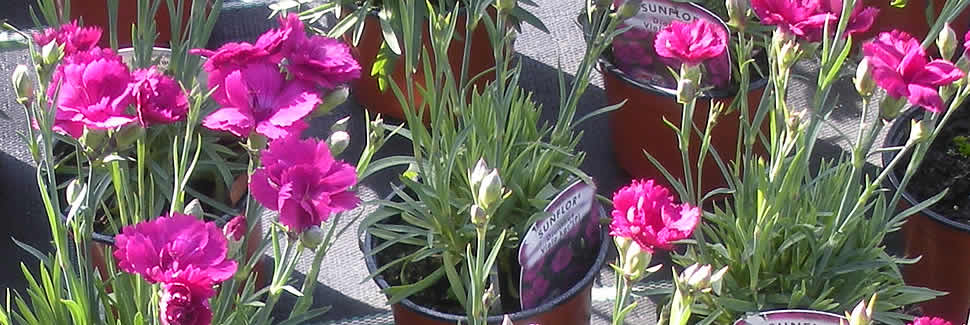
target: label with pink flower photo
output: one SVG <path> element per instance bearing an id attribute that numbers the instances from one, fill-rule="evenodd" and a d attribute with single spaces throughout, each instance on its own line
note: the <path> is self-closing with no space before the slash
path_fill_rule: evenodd
<path id="1" fill-rule="evenodd" d="M 736 321 L 733 325 L 840 325 L 840 322 L 846 319 L 836 314 L 810 310 L 775 310 L 748 315 L 743 318 Z"/>
<path id="2" fill-rule="evenodd" d="M 683 59 L 673 58 L 660 52 L 655 43 L 660 32 L 674 22 L 685 23 L 703 22 L 704 28 L 710 29 L 709 34 L 716 36 L 722 44 L 728 39 L 730 32 L 726 24 L 715 14 L 693 3 L 684 3 L 665 0 L 643 0 L 638 14 L 621 23 L 620 28 L 628 26 L 632 28 L 614 38 L 612 45 L 612 62 L 631 79 L 637 82 L 671 94 L 675 93 L 677 85 L 673 72 L 679 72 Z M 726 50 L 712 57 L 708 57 L 697 60 L 703 66 L 704 72 L 702 82 L 703 87 L 726 87 L 731 77 L 731 67 L 730 50 Z M 683 43 L 666 41 L 668 47 L 682 46 L 687 48 L 671 50 L 679 53 L 696 51 L 705 44 L 708 40 L 690 40 Z M 616 0 L 618 6 L 624 1 Z"/>
<path id="3" fill-rule="evenodd" d="M 518 257 L 521 266 L 520 275 L 520 304 L 523 309 L 534 308 L 564 293 L 583 278 L 595 260 L 601 242 L 599 219 L 603 210 L 595 201 L 595 186 L 578 181 L 568 187 L 552 200 L 544 210 L 547 215 L 532 225 L 521 241 Z"/>

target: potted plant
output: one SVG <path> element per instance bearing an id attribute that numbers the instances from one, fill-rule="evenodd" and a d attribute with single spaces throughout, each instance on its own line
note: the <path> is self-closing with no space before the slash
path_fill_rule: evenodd
<path id="1" fill-rule="evenodd" d="M 418 58 L 414 49 L 421 48 L 418 29 L 426 27 L 417 15 L 402 15 L 403 57 L 399 58 L 405 72 L 405 88 L 389 85 L 404 108 L 413 155 L 387 158 L 410 166 L 383 207 L 361 223 L 362 246 L 372 277 L 388 297 L 397 323 L 501 322 L 503 313 L 516 323 L 587 324 L 590 316 L 591 282 L 602 265 L 608 248 L 595 203 L 592 180 L 578 168 L 584 156 L 575 150 L 579 138 L 573 129 L 578 99 L 585 89 L 595 59 L 615 33 L 616 17 L 608 8 L 587 1 L 587 14 L 594 29 L 589 49 L 580 66 L 576 82 L 568 86 L 564 80 L 558 118 L 549 124 L 539 122 L 539 107 L 517 84 L 519 69 L 511 58 L 511 37 L 504 33 L 491 33 L 495 65 L 495 81 L 482 88 L 472 88 L 469 81 L 451 77 L 456 74 L 443 62 L 456 29 L 458 10 L 430 17 L 431 51 L 421 59 L 437 64 L 424 66 L 423 83 L 412 82 Z M 496 20 L 479 20 L 489 30 L 504 30 L 517 2 L 468 1 L 466 8 L 482 8 L 489 3 L 495 6 Z M 560 270 L 562 283 L 523 280 L 548 271 Z M 535 241 L 537 224 L 559 240 Z M 478 304 L 483 294 L 487 297 L 485 308 Z M 402 3 L 406 8 L 417 4 L 411 0 Z M 419 91 L 423 97 L 421 101 L 412 100 Z M 421 123 L 427 116 L 430 126 Z M 565 265 L 574 268 L 563 272 Z"/>
<path id="2" fill-rule="evenodd" d="M 24 267 L 28 290 L 10 298 L 17 306 L 0 310 L 0 323 L 76 324 L 80 323 L 153 324 L 271 323 L 275 304 L 286 291 L 299 297 L 285 322 L 302 323 L 323 313 L 327 308 L 313 308 L 313 292 L 321 262 L 336 238 L 348 228 L 336 222 L 361 202 L 353 192 L 358 178 L 381 167 L 369 164 L 374 153 L 389 136 L 379 121 L 368 121 L 367 145 L 355 167 L 336 159 L 350 139 L 338 123 L 327 140 L 299 138 L 300 127 L 316 109 L 326 109 L 333 85 L 319 82 L 338 79 L 337 72 L 321 69 L 316 65 L 330 56 L 350 56 L 346 46 L 335 40 L 307 34 L 297 16 L 285 17 L 286 24 L 263 35 L 259 44 L 233 43 L 214 51 L 192 50 L 208 57 L 204 67 L 196 60 L 173 60 L 167 69 L 135 59 L 136 68 L 129 67 L 115 51 L 94 46 L 84 51 L 67 52 L 70 45 L 90 38 L 73 30 L 49 32 L 59 35 L 42 46 L 29 42 L 31 69 L 24 64 L 15 70 L 13 88 L 30 122 L 25 125 L 26 142 L 38 167 L 37 177 L 55 248 L 50 254 L 27 248 L 41 261 L 36 271 Z M 201 127 L 234 134 L 247 150 L 248 194 L 242 211 L 223 225 L 205 218 L 187 199 L 186 189 L 202 153 Z M 79 176 L 62 199 L 55 173 L 54 141 L 65 141 L 74 148 Z M 103 216 L 119 231 L 104 251 L 95 246 L 94 219 Z M 145 128 L 166 127 L 139 121 L 168 114 L 174 116 L 171 127 L 179 132 L 157 134 L 169 141 L 147 141 Z M 300 289 L 291 284 L 294 262 L 310 250 L 315 263 Z M 264 286 L 251 274 L 258 260 L 271 247 L 274 259 L 272 279 Z M 155 164 L 171 164 L 174 171 L 170 179 L 156 178 L 149 169 Z M 274 221 L 266 234 L 253 230 L 264 214 Z M 152 42 L 135 42 L 134 53 L 151 53 Z M 258 243 L 256 253 L 248 256 L 243 247 L 248 242 Z M 100 252 L 106 263 L 100 270 L 91 265 Z M 198 81 L 198 70 L 205 68 L 209 87 Z M 200 14 L 189 23 L 199 27 L 208 20 Z M 172 155 L 150 156 L 162 148 L 171 148 Z M 157 192 L 166 192 L 167 201 L 155 201 Z M 3 28 L 21 33 L 6 23 Z M 184 114 L 177 103 L 185 103 Z M 192 37 L 184 44 L 196 44 Z"/>
<path id="3" fill-rule="evenodd" d="M 354 55 L 363 68 L 364 76 L 355 82 L 353 86 L 355 97 L 363 107 L 377 113 L 403 120 L 402 107 L 390 89 L 389 83 L 396 83 L 399 88 L 404 89 L 404 66 L 398 61 L 403 55 L 401 16 L 414 14 L 415 20 L 426 24 L 429 16 L 457 11 L 455 17 L 458 21 L 454 37 L 446 58 L 430 58 L 433 65 L 437 59 L 449 63 L 456 79 L 471 80 L 480 88 L 495 77 L 490 70 L 495 64 L 492 48 L 500 45 L 490 43 L 490 32 L 478 21 L 484 19 L 482 13 L 488 11 L 487 19 L 495 20 L 495 12 L 482 6 L 476 8 L 468 6 L 465 1 L 433 1 L 430 7 L 420 6 L 413 8 L 403 7 L 399 1 L 365 0 L 345 0 L 322 5 L 336 11 L 342 18 L 327 34 L 332 37 L 342 37 L 354 46 Z M 522 7 L 516 7 L 509 17 L 510 21 L 506 25 L 519 29 L 522 21 L 543 31 L 549 32 L 539 19 Z M 429 28 L 421 27 L 419 41 L 423 46 L 416 55 L 421 56 L 423 50 L 431 50 Z M 424 69 L 420 60 L 415 67 L 416 82 L 423 82 Z M 521 4 L 537 7 L 533 1 L 525 0 Z M 319 7 L 306 10 L 306 14 L 323 10 Z M 416 92 L 414 100 L 420 103 L 422 95 Z M 473 17 L 470 22 L 466 22 L 467 17 Z"/>
<path id="4" fill-rule="evenodd" d="M 952 322 L 967 318 L 970 307 L 970 283 L 960 271 L 970 258 L 960 248 L 970 244 L 970 227 L 966 223 L 963 211 L 964 204 L 962 195 L 966 180 L 967 142 L 967 123 L 970 119 L 965 109 L 961 107 L 954 111 L 947 122 L 935 132 L 935 140 L 925 148 L 925 160 L 933 163 L 923 164 L 914 171 L 906 190 L 901 193 L 902 205 L 906 207 L 916 207 L 917 211 L 902 228 L 905 246 L 904 250 L 906 258 L 920 258 L 917 262 L 904 268 L 903 273 L 907 283 L 947 292 L 947 295 L 922 303 L 920 307 L 924 313 L 939 316 Z M 910 137 L 911 123 L 927 119 L 926 113 L 921 108 L 915 108 L 899 116 L 887 135 L 885 147 L 896 147 L 905 145 Z M 889 175 L 887 187 L 897 188 L 906 172 L 907 167 L 897 166 Z M 884 163 L 892 160 L 895 155 L 887 152 L 883 157 Z M 925 204 L 927 200 L 936 202 L 931 205 Z"/>
<path id="5" fill-rule="evenodd" d="M 38 1 L 37 9 L 48 24 L 55 25 L 67 24 L 71 21 L 80 21 L 87 26 L 98 27 L 104 30 L 121 32 L 111 37 L 99 40 L 98 45 L 104 47 L 122 48 L 131 46 L 135 42 L 132 38 L 133 26 L 152 29 L 151 34 L 158 35 L 155 44 L 160 45 L 166 44 L 171 40 L 183 40 L 187 38 L 183 33 L 193 11 L 201 13 L 205 12 L 218 14 L 219 10 L 213 10 L 214 6 L 221 8 L 222 1 L 212 1 L 198 2 L 199 7 L 194 9 L 192 0 L 142 0 L 132 1 L 110 0 L 76 0 L 72 3 L 54 3 L 48 4 L 42 1 Z"/>
<path id="6" fill-rule="evenodd" d="M 692 180 L 689 170 L 677 176 L 657 164 L 683 202 L 708 208 L 687 252 L 674 258 L 682 266 L 698 263 L 719 267 L 728 266 L 717 296 L 694 301 L 694 313 L 699 321 L 729 323 L 748 313 L 784 308 L 802 308 L 830 312 L 850 309 L 853 304 L 876 293 L 882 298 L 872 317 L 883 323 L 900 324 L 912 317 L 899 313 L 902 307 L 941 294 L 930 289 L 910 287 L 904 283 L 897 264 L 912 262 L 890 256 L 882 246 L 887 233 L 896 230 L 913 211 L 896 212 L 890 195 L 879 189 L 888 172 L 866 177 L 863 168 L 867 157 L 877 150 L 913 150 L 914 143 L 901 148 L 873 149 L 873 144 L 884 123 L 905 103 L 907 93 L 911 102 L 941 110 L 944 104 L 936 89 L 962 78 L 964 73 L 944 59 L 930 62 L 918 41 L 901 32 L 883 33 L 877 41 L 863 45 L 865 60 L 860 64 L 853 82 L 863 101 L 863 120 L 848 155 L 822 162 L 818 168 L 809 168 L 819 132 L 833 108 L 828 95 L 837 77 L 845 74 L 845 62 L 853 48 L 850 36 L 856 16 L 842 12 L 820 13 L 817 2 L 752 1 L 752 10 L 764 23 L 776 26 L 772 36 L 763 46 L 768 56 L 770 85 L 756 112 L 741 118 L 766 119 L 768 133 L 748 121 L 740 130 L 739 157 L 735 164 L 721 164 L 721 173 L 727 177 L 728 188 L 706 192 Z M 658 33 L 657 53 L 681 58 L 683 63 L 677 75 L 677 97 L 684 106 L 681 124 L 667 123 L 677 136 L 684 163 L 689 164 L 690 133 L 701 133 L 700 154 L 719 155 L 710 148 L 712 124 L 719 123 L 718 114 L 705 114 L 708 120 L 691 126 L 701 80 L 706 76 L 698 61 L 688 60 L 716 54 L 711 48 L 720 42 L 700 42 L 718 34 L 706 35 L 700 23 L 692 23 L 687 27 L 676 23 Z M 815 96 L 810 107 L 792 107 L 785 101 L 792 64 L 803 57 L 820 60 Z M 755 37 L 740 31 L 737 36 L 741 90 L 748 86 Z M 865 110 L 876 85 L 890 89 L 879 120 L 869 121 Z M 763 157 L 753 153 L 754 140 L 761 141 L 767 151 Z M 962 102 L 964 84 L 955 86 L 955 102 Z M 905 54 L 911 62 L 903 71 L 896 65 Z M 898 93 L 908 85 L 926 92 Z M 952 51 L 954 43 L 940 42 Z M 899 164 L 900 159 L 893 159 L 888 168 Z M 844 8 L 855 8 L 854 2 L 847 2 Z M 922 74 L 925 79 L 913 79 L 914 74 Z M 818 56 L 807 56 L 812 49 Z"/>

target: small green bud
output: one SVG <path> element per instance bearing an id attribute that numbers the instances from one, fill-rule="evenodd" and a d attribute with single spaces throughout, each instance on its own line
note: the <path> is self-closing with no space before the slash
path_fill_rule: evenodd
<path id="1" fill-rule="evenodd" d="M 678 102 L 682 104 L 687 104 L 693 101 L 697 97 L 699 90 L 699 86 L 702 75 L 700 65 L 694 65 L 682 64 L 680 74 L 678 78 L 677 93 Z"/>
<path id="2" fill-rule="evenodd" d="M 789 40 L 781 46 L 779 54 L 781 67 L 786 69 L 794 64 L 800 55 L 801 51 L 801 45 L 797 42 L 793 40 Z"/>
<path id="3" fill-rule="evenodd" d="M 52 66 L 59 62 L 63 54 L 61 47 L 55 42 L 50 42 L 41 48 L 41 59 L 44 65 Z"/>
<path id="4" fill-rule="evenodd" d="M 900 113 L 902 109 L 906 102 L 906 98 L 896 98 L 887 95 L 880 104 L 880 116 L 883 120 L 890 121 L 896 118 Z"/>
<path id="5" fill-rule="evenodd" d="M 501 12 L 509 12 L 515 8 L 516 6 L 516 0 L 496 0 L 496 9 L 497 9 Z"/>
<path id="6" fill-rule="evenodd" d="M 346 131 L 351 117 L 349 116 L 343 118 L 336 121 L 330 128 L 331 132 Z"/>
<path id="7" fill-rule="evenodd" d="M 486 212 L 483 208 L 478 205 L 472 205 L 470 209 L 471 222 L 477 226 L 482 226 L 486 224 L 488 220 L 488 217 Z"/>
<path id="8" fill-rule="evenodd" d="M 349 89 L 346 87 L 341 87 L 335 89 L 325 96 L 323 102 L 316 107 L 312 113 L 310 117 L 317 117 L 325 115 L 331 111 L 334 108 L 344 103 L 348 97 L 349 93 Z"/>
<path id="9" fill-rule="evenodd" d="M 857 91 L 862 97 L 867 98 L 871 96 L 873 91 L 875 88 L 875 83 L 872 77 L 872 67 L 868 60 L 864 58 L 858 65 L 854 79 L 853 78 L 854 85 Z"/>
<path id="10" fill-rule="evenodd" d="M 853 310 L 852 313 L 846 312 L 846 319 L 848 319 L 848 325 L 870 325 L 872 322 L 873 306 L 875 303 L 876 294 L 875 293 L 869 301 L 868 307 L 865 300 L 861 301 Z"/>
<path id="11" fill-rule="evenodd" d="M 336 156 L 343 152 L 348 146 L 350 142 L 350 138 L 349 134 L 345 131 L 338 131 L 331 134 L 326 140 L 327 144 L 330 149 L 332 155 Z"/>
<path id="12" fill-rule="evenodd" d="M 637 281 L 645 275 L 647 267 L 649 264 L 652 257 L 651 253 L 642 250 L 638 243 L 631 243 L 622 255 L 624 258 L 622 268 L 624 274 L 630 281 Z"/>
<path id="13" fill-rule="evenodd" d="M 733 27 L 738 30 L 743 32 L 749 18 L 750 8 L 749 1 L 743 0 L 726 0 L 726 6 L 729 18 L 728 25 Z"/>
<path id="14" fill-rule="evenodd" d="M 24 65 L 20 64 L 15 69 L 12 75 L 12 81 L 16 96 L 17 104 L 25 105 L 31 102 L 34 96 L 34 86 L 29 74 L 28 67 Z"/>
<path id="15" fill-rule="evenodd" d="M 483 179 L 478 191 L 478 203 L 485 208 L 487 208 L 501 198 L 504 191 L 502 181 L 496 169 L 492 169 Z"/>
<path id="16" fill-rule="evenodd" d="M 194 216 L 201 219 L 204 215 L 204 211 L 200 201 L 197 198 L 190 201 L 183 209 L 183 214 L 190 215 Z"/>
<path id="17" fill-rule="evenodd" d="M 488 167 L 486 163 L 483 158 L 480 158 L 473 169 L 469 171 L 469 175 L 468 173 L 470 187 L 472 190 L 477 192 L 482 182 L 489 171 Z"/>
<path id="18" fill-rule="evenodd" d="M 929 137 L 931 129 L 928 131 L 927 122 L 922 120 L 911 120 L 911 125 L 909 137 L 907 144 L 917 144 L 926 141 Z"/>
<path id="19" fill-rule="evenodd" d="M 300 241 L 303 246 L 309 248 L 314 249 L 318 247 L 323 241 L 325 234 L 321 227 L 315 225 L 303 231 L 300 235 Z"/>
<path id="20" fill-rule="evenodd" d="M 72 204 L 86 192 L 86 186 L 80 182 L 79 178 L 73 178 L 69 183 L 67 189 L 67 200 L 68 204 Z"/>
<path id="21" fill-rule="evenodd" d="M 618 10 L 618 18 L 622 21 L 630 18 L 638 14 L 643 0 L 626 0 L 620 7 Z"/>
<path id="22" fill-rule="evenodd" d="M 369 143 L 376 145 L 380 144 L 384 136 L 385 132 L 384 121 L 379 113 L 375 118 L 375 119 L 369 122 L 369 128 L 368 139 Z"/>
<path id="23" fill-rule="evenodd" d="M 950 24 L 945 24 L 943 29 L 940 31 L 938 36 L 936 40 L 936 44 L 938 48 L 943 59 L 948 60 L 952 57 L 956 48 L 958 43 L 957 36 L 955 32 L 949 25 Z"/>

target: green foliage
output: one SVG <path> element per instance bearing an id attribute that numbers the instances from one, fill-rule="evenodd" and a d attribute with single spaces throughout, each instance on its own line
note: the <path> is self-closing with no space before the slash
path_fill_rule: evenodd
<path id="1" fill-rule="evenodd" d="M 952 139 L 953 148 L 955 152 L 959 154 L 965 158 L 970 158 L 970 139 L 966 136 L 957 136 Z"/>

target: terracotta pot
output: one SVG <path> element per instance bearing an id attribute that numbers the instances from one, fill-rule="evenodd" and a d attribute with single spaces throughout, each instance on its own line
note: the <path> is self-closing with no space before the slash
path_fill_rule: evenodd
<path id="1" fill-rule="evenodd" d="M 905 243 L 904 252 L 906 258 L 922 257 L 917 263 L 904 266 L 903 274 L 906 284 L 948 292 L 948 294 L 920 304 L 923 314 L 942 318 L 954 324 L 963 324 L 967 322 L 970 305 L 970 276 L 967 276 L 967 270 L 970 265 L 970 226 L 950 219 L 943 215 L 928 209 L 924 209 L 909 217 L 901 229 Z M 896 118 L 886 137 L 885 147 L 904 145 L 909 136 L 910 120 L 918 114 L 922 114 L 922 109 L 916 108 Z M 901 208 L 907 208 L 925 199 L 916 197 L 905 190 L 902 195 Z M 890 172 L 887 186 L 897 190 L 901 176 Z M 884 167 L 894 158 L 896 152 L 884 152 L 882 157 Z M 933 163 L 927 160 L 923 163 Z"/>
<path id="2" fill-rule="evenodd" d="M 644 151 L 648 152 L 672 174 L 681 179 L 684 171 L 676 133 L 663 122 L 663 118 L 678 126 L 681 122 L 682 108 L 674 95 L 638 82 L 613 65 L 608 56 L 604 55 L 600 60 L 608 104 L 613 105 L 627 100 L 626 104 L 610 113 L 610 127 L 616 158 L 620 166 L 633 178 L 650 178 L 668 185 L 665 177 L 645 155 Z M 740 123 L 739 113 L 735 111 L 729 115 L 721 116 L 712 131 L 711 145 L 726 164 L 735 159 Z M 728 185 L 710 152 L 708 154 L 703 167 L 702 184 L 704 192 Z M 735 95 L 730 93 L 698 98 L 694 114 L 694 123 L 703 128 L 706 124 L 712 98 L 729 106 Z M 762 79 L 752 82 L 748 95 L 749 111 L 753 113 L 757 110 L 767 80 Z M 695 134 L 691 138 L 691 161 L 697 161 L 701 142 L 700 137 Z M 697 170 L 695 165 L 691 167 L 693 177 L 697 178 Z"/>
<path id="3" fill-rule="evenodd" d="M 591 295 L 593 282 L 604 264 L 611 241 L 606 228 L 600 228 L 601 244 L 595 261 L 590 269 L 580 281 L 567 290 L 561 295 L 535 308 L 507 314 L 516 325 L 542 324 L 555 325 L 590 325 L 592 300 Z M 392 310 L 396 325 L 452 325 L 458 322 L 468 324 L 466 316 L 444 313 L 422 306 L 408 299 L 404 299 L 400 302 L 392 305 Z M 368 232 L 360 244 L 365 256 L 365 261 L 369 272 L 373 273 L 378 268 L 375 256 L 369 253 L 375 243 L 372 236 Z M 378 275 L 373 279 L 382 290 L 389 287 L 383 276 Z M 488 317 L 488 324 L 501 324 L 503 319 L 504 315 L 497 315 Z"/>
<path id="4" fill-rule="evenodd" d="M 896 29 L 905 31 L 911 35 L 920 39 L 927 35 L 931 26 L 927 24 L 925 17 L 925 10 L 931 1 L 937 14 L 942 10 L 945 0 L 909 0 L 905 8 L 898 8 L 890 6 L 891 0 L 866 0 L 865 4 L 879 9 L 879 13 L 870 29 L 855 39 L 860 40 L 867 40 L 873 38 L 880 32 L 886 32 Z M 970 10 L 965 10 L 952 21 L 951 26 L 956 31 L 957 35 L 964 35 L 970 25 Z M 929 50 L 935 52 L 937 47 L 932 46 Z"/>
<path id="5" fill-rule="evenodd" d="M 107 4 L 107 0 L 72 0 L 71 5 L 71 18 L 83 20 L 84 26 L 98 26 L 102 28 L 103 32 L 99 46 L 104 47 L 110 47 L 110 36 Z M 133 0 L 119 0 L 118 5 L 118 13 L 117 22 L 119 47 L 126 47 L 131 46 L 132 25 L 137 22 L 137 2 Z M 155 19 L 157 36 L 156 45 L 167 44 L 171 39 L 170 13 L 165 1 L 162 1 L 156 13 Z M 187 23 L 193 0 L 183 0 L 183 26 Z"/>
<path id="6" fill-rule="evenodd" d="M 361 78 L 353 83 L 353 94 L 359 103 L 365 108 L 373 112 L 403 120 L 405 119 L 404 114 L 397 98 L 389 86 L 384 92 L 380 90 L 377 78 L 371 75 L 371 70 L 383 40 L 379 19 L 376 12 L 366 15 L 365 26 L 358 44 L 352 51 L 362 68 Z M 469 54 L 468 79 L 488 69 L 494 67 L 495 63 L 489 35 L 482 23 L 472 34 L 472 44 Z M 463 55 L 464 43 L 463 39 L 466 32 L 464 11 L 461 11 L 455 30 L 455 38 L 448 50 L 449 63 L 455 74 L 455 78 L 459 78 Z M 406 93 L 405 74 L 402 53 L 395 65 L 391 77 L 392 81 Z M 423 87 L 424 78 L 422 65 L 419 59 L 414 76 L 415 84 Z M 431 54 L 431 47 L 429 33 L 426 27 L 422 27 L 422 45 Z M 480 90 L 489 81 L 494 80 L 494 73 L 488 73 L 474 83 Z M 414 103 L 421 103 L 420 94 L 416 93 Z M 352 44 L 351 36 L 346 36 L 345 40 L 348 44 Z M 488 13 L 494 17 L 494 13 L 491 9 Z M 425 115 L 427 124 L 429 116 Z"/>

